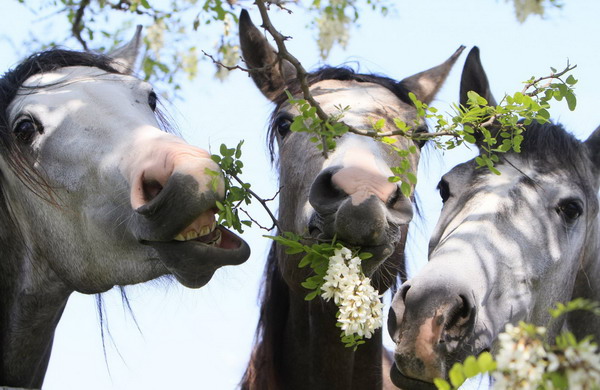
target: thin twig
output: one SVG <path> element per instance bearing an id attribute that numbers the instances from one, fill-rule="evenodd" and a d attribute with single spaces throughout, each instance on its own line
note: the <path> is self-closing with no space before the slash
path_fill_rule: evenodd
<path id="1" fill-rule="evenodd" d="M 270 217 L 272 221 L 274 226 L 280 231 L 281 231 L 278 220 L 268 207 L 267 202 L 271 201 L 275 198 L 265 200 L 256 194 L 255 192 L 248 188 L 244 189 L 260 203 Z M 240 179 L 237 175 L 229 173 L 231 177 L 235 179 L 242 186 L 246 184 Z"/>
<path id="2" fill-rule="evenodd" d="M 83 22 L 82 22 L 86 7 L 90 4 L 90 0 L 82 0 L 75 14 L 72 24 L 72 34 L 76 39 L 82 46 L 85 51 L 89 51 L 88 50 L 87 42 L 82 38 L 81 33 L 84 27 Z"/>
<path id="3" fill-rule="evenodd" d="M 242 208 L 239 208 L 250 220 L 262 230 L 271 231 L 277 226 L 274 224 L 269 228 L 262 225 L 250 215 L 247 211 Z"/>
<path id="4" fill-rule="evenodd" d="M 274 5 L 280 9 L 280 10 L 285 11 L 289 14 L 293 14 L 292 10 L 288 9 L 283 5 L 287 2 L 280 0 L 268 0 L 266 1 L 270 4 L 268 5 Z"/>
<path id="5" fill-rule="evenodd" d="M 527 93 L 527 90 L 532 87 L 534 87 L 540 82 L 544 80 L 548 80 L 559 79 L 560 81 L 560 77 L 576 68 L 577 64 L 572 66 L 567 62 L 566 68 L 562 71 L 557 73 L 552 73 L 548 76 L 540 77 L 528 83 L 526 83 L 522 91 L 522 94 L 526 94 L 533 97 L 539 93 L 540 88 L 536 87 L 533 92 Z M 552 82 L 548 82 L 542 89 L 548 87 Z"/>
<path id="6" fill-rule="evenodd" d="M 240 66 L 239 65 L 231 66 L 226 65 L 221 62 L 217 60 L 211 55 L 202 50 L 202 53 L 207 57 L 211 59 L 213 63 L 220 67 L 221 67 L 230 71 L 237 69 L 246 72 L 250 73 L 251 70 Z"/>
<path id="7" fill-rule="evenodd" d="M 308 73 L 297 58 L 290 53 L 285 46 L 285 42 L 288 38 L 280 33 L 272 24 L 268 14 L 268 10 L 264 0 L 256 0 L 255 3 L 259 9 L 262 21 L 262 27 L 269 32 L 275 41 L 278 51 L 278 56 L 281 61 L 285 60 L 292 64 L 296 70 L 297 74 L 296 76 L 299 82 L 303 97 L 311 106 L 315 108 L 318 118 L 325 122 L 332 122 L 330 116 L 326 114 L 319 104 L 314 98 L 310 92 L 308 80 Z M 327 159 L 328 149 L 327 144 L 323 138 L 323 154 Z M 360 134 L 360 131 L 344 123 L 344 125 L 348 127 L 349 131 Z"/>

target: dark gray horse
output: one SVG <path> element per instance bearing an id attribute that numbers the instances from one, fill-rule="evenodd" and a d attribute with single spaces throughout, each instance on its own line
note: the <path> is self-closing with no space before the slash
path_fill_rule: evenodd
<path id="1" fill-rule="evenodd" d="M 436 377 L 446 377 L 454 362 L 462 361 L 466 356 L 493 349 L 494 342 L 507 324 L 525 321 L 540 325 L 548 325 L 550 317 L 548 310 L 555 302 L 565 302 L 578 297 L 600 300 L 599 222 L 597 193 L 600 185 L 600 127 L 584 142 L 577 140 L 559 125 L 534 123 L 525 130 L 522 152 L 503 155 L 497 167 L 502 175 L 496 175 L 485 169 L 477 169 L 473 160 L 457 166 L 444 176 L 438 186 L 444 204 L 440 218 L 430 242 L 429 263 L 412 279 L 403 285 L 394 299 L 390 313 L 390 333 L 397 344 L 395 355 L 396 365 L 392 372 L 394 383 L 403 388 L 433 389 L 432 380 Z M 476 47 L 468 56 L 461 83 L 461 104 L 466 104 L 467 91 L 474 91 L 493 103 L 488 82 Z M 575 312 L 567 317 L 566 326 L 580 338 L 590 334 L 600 341 L 600 322 L 598 318 L 583 312 Z M 555 321 L 547 333 L 550 341 L 561 329 L 565 321 Z"/>
<path id="2" fill-rule="evenodd" d="M 69 296 L 74 291 L 91 294 L 103 292 L 115 286 L 139 283 L 171 273 L 187 287 L 200 287 L 207 283 L 218 267 L 243 263 L 250 255 L 246 242 L 214 223 L 215 200 L 223 195 L 222 178 L 213 183 L 204 169 L 219 170 L 207 153 L 160 129 L 156 113 L 157 98 L 150 85 L 130 75 L 140 42 L 139 30 L 133 41 L 109 57 L 55 49 L 33 55 L 0 79 L 0 386 L 41 387 L 46 370 L 55 330 Z"/>
<path id="3" fill-rule="evenodd" d="M 348 134 L 337 140 L 337 148 L 325 159 L 306 134 L 290 132 L 290 124 L 297 111 L 288 102 L 283 89 L 288 89 L 295 96 L 301 96 L 295 70 L 289 62 L 278 63 L 276 53 L 264 36 L 252 23 L 247 13 L 243 12 L 240 18 L 240 35 L 242 52 L 253 79 L 264 95 L 277 105 L 272 117 L 270 133 L 271 145 L 277 143 L 279 152 L 278 161 L 281 187 L 279 213 L 280 226 L 283 230 L 330 240 L 334 236 L 348 245 L 359 246 L 375 256 L 363 263 L 364 272 L 372 278 L 379 292 L 386 291 L 404 271 L 404 248 L 408 223 L 412 220 L 412 202 L 387 178 L 393 174 L 389 168 L 400 164 L 400 158 L 388 146 L 363 136 Z M 336 306 L 318 299 L 308 302 L 304 298 L 307 291 L 299 285 L 309 274 L 297 266 L 301 255 L 288 255 L 282 247 L 274 244 L 268 257 L 257 343 L 242 383 L 243 389 L 381 389 L 385 382 L 389 382 L 389 368 L 382 376 L 382 336 L 380 330 L 356 351 L 344 347 L 340 340 L 340 329 L 336 327 Z M 430 102 L 444 81 L 462 48 L 441 65 L 398 82 L 385 77 L 356 73 L 346 68 L 323 68 L 309 75 L 310 91 L 327 113 L 337 113 L 336 106 L 350 107 L 343 117 L 345 122 L 359 129 L 371 129 L 376 120 L 385 119 L 387 124 L 383 131 L 393 130 L 395 117 L 413 125 L 418 115 L 408 96 L 410 90 L 422 101 Z M 420 143 L 398 136 L 396 145 L 406 148 Z M 411 156 L 411 172 L 415 173 L 419 156 L 418 152 Z M 416 131 L 427 131 L 426 126 L 419 126 Z"/>

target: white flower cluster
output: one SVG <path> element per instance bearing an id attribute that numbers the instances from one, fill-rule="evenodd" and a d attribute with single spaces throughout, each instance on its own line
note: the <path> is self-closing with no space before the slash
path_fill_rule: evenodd
<path id="1" fill-rule="evenodd" d="M 500 349 L 496 356 L 497 370 L 492 374 L 495 380 L 494 389 L 556 389 L 551 379 L 551 374 L 560 375 L 568 385 L 567 388 L 585 390 L 600 389 L 600 354 L 596 345 L 588 340 L 583 341 L 576 346 L 570 346 L 563 350 L 547 348 L 543 341 L 546 329 L 542 327 L 535 328 L 535 332 L 533 336 L 521 327 L 517 327 L 508 324 L 504 333 L 499 335 Z"/>
<path id="2" fill-rule="evenodd" d="M 361 260 L 357 257 L 352 257 L 352 253 L 348 248 L 336 249 L 329 261 L 329 267 L 324 278 L 325 283 L 321 287 L 322 292 L 321 296 L 327 301 L 333 298 L 334 302 L 339 308 L 338 323 L 346 336 L 355 334 L 361 337 L 370 338 L 375 330 L 381 327 L 383 319 L 381 296 L 370 284 L 370 279 L 363 274 L 360 267 Z"/>

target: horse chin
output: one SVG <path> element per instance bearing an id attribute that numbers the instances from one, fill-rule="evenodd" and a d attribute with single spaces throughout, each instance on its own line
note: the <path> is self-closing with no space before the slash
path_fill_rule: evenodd
<path id="1" fill-rule="evenodd" d="M 390 370 L 390 376 L 392 381 L 394 385 L 401 389 L 422 390 L 436 390 L 437 388 L 434 384 L 416 379 L 403 375 L 396 365 L 395 363 Z"/>
<path id="2" fill-rule="evenodd" d="M 359 247 L 362 253 L 369 253 L 373 256 L 363 263 L 363 272 L 370 277 L 377 271 L 378 267 L 392 255 L 396 250 L 398 245 L 402 240 L 403 231 L 401 227 L 388 221 L 388 227 L 384 234 L 385 239 L 382 244 L 374 245 L 366 245 L 354 242 L 350 239 L 346 239 L 336 235 L 334 224 L 330 220 L 334 220 L 331 217 L 327 218 L 314 213 L 311 217 L 308 226 L 308 232 L 311 237 L 317 240 L 330 240 L 335 236 L 344 244 L 353 247 Z"/>
<path id="3" fill-rule="evenodd" d="M 363 271 L 367 276 L 371 277 L 378 269 L 381 264 L 385 261 L 395 252 L 396 248 L 396 242 L 388 242 L 382 245 L 372 246 L 361 246 L 361 253 L 369 253 L 373 256 L 366 260 L 362 263 L 362 267 Z"/>
<path id="4" fill-rule="evenodd" d="M 240 265 L 250 257 L 250 248 L 245 241 L 222 226 L 218 226 L 217 229 L 221 237 L 217 242 L 209 243 L 203 242 L 202 238 L 186 241 L 180 241 L 156 242 L 146 241 L 142 244 L 150 246 L 158 252 L 160 260 L 182 285 L 191 288 L 199 288 L 208 283 L 217 269 L 227 265 Z"/>

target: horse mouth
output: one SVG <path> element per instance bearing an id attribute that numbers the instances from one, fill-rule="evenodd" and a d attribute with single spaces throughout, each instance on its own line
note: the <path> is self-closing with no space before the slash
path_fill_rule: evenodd
<path id="1" fill-rule="evenodd" d="M 160 260 L 163 264 L 175 277 L 180 283 L 187 287 L 194 288 L 202 287 L 210 280 L 217 269 L 227 265 L 240 265 L 250 257 L 250 249 L 247 243 L 241 238 L 224 227 L 216 224 L 213 213 L 206 219 L 207 212 L 168 241 L 144 241 L 143 243 L 152 247 L 158 252 Z"/>
<path id="2" fill-rule="evenodd" d="M 391 369 L 390 374 L 391 379 L 394 385 L 402 389 L 423 390 L 436 390 L 437 388 L 434 384 L 406 376 L 400 371 L 396 364 L 394 364 Z"/>
<path id="3" fill-rule="evenodd" d="M 342 243 L 351 247 L 360 248 L 361 253 L 369 253 L 373 256 L 363 263 L 363 272 L 370 277 L 376 272 L 379 266 L 395 252 L 397 246 L 402 240 L 403 229 L 398 225 L 388 220 L 386 229 L 381 235 L 385 237 L 382 242 L 374 245 L 368 245 L 365 241 L 361 242 L 336 235 L 335 230 L 331 221 L 334 217 L 324 217 L 315 212 L 311 217 L 308 224 L 308 232 L 310 237 L 318 241 L 330 240 L 335 236 Z"/>

